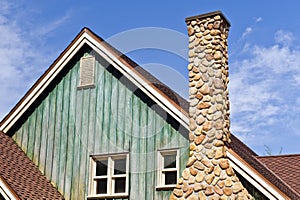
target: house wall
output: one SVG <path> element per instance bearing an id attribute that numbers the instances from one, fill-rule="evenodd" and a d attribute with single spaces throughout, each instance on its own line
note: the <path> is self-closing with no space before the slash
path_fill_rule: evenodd
<path id="1" fill-rule="evenodd" d="M 105 153 L 130 152 L 130 177 L 129 194 L 130 199 L 168 199 L 172 191 L 156 191 L 156 175 L 157 149 L 180 148 L 180 170 L 184 169 L 187 159 L 189 142 L 178 130 L 175 125 L 165 119 L 168 115 L 160 112 L 150 100 L 137 90 L 113 68 L 106 63 L 102 58 L 96 55 L 95 82 L 95 88 L 78 89 L 79 79 L 79 69 L 80 57 L 86 54 L 94 54 L 89 48 L 85 47 L 69 64 L 62 73 L 47 90 L 42 99 L 38 99 L 35 105 L 15 130 L 13 138 L 29 157 L 67 199 L 85 199 L 88 193 L 90 162 L 90 155 Z"/>

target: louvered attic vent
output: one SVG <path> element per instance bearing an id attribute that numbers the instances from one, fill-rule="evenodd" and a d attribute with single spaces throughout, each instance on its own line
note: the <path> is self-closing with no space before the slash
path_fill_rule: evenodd
<path id="1" fill-rule="evenodd" d="M 80 79 L 79 88 L 86 88 L 95 87 L 94 83 L 94 79 L 95 57 L 91 56 L 85 56 L 87 57 L 82 57 L 80 61 Z"/>

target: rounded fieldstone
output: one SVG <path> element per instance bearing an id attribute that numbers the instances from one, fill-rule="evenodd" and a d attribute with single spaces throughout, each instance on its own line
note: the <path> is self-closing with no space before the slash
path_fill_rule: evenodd
<path id="1" fill-rule="evenodd" d="M 198 125 L 202 125 L 205 121 L 206 119 L 201 115 L 199 115 L 198 117 L 197 115 L 196 122 Z M 202 132 L 202 131 L 201 130 L 201 132 Z"/>
<path id="2" fill-rule="evenodd" d="M 220 148 L 217 148 L 215 155 L 215 159 L 219 159 L 223 157 L 224 157 L 225 154 L 224 153 L 223 147 L 218 147 Z"/>
<path id="3" fill-rule="evenodd" d="M 200 145 L 205 138 L 205 135 L 201 134 L 203 135 L 197 136 L 194 138 L 194 141 L 196 145 Z"/>
<path id="4" fill-rule="evenodd" d="M 221 159 L 220 158 L 219 164 L 222 169 L 227 169 L 229 167 L 229 163 L 228 159 L 223 159 L 225 158 Z"/>
<path id="5" fill-rule="evenodd" d="M 201 77 L 201 75 L 200 74 L 196 74 L 193 79 L 195 80 L 193 81 L 199 81 Z"/>
<path id="6" fill-rule="evenodd" d="M 174 188 L 173 193 L 176 197 L 182 197 L 183 195 L 183 191 L 179 189 L 175 189 Z"/>
<path id="7" fill-rule="evenodd" d="M 202 102 L 198 104 L 197 107 L 199 109 L 206 109 L 212 106 L 211 105 L 211 104 L 206 102 Z"/>
<path id="8" fill-rule="evenodd" d="M 222 79 L 214 79 L 213 82 L 215 88 L 220 89 L 224 89 L 224 83 Z"/>
<path id="9" fill-rule="evenodd" d="M 187 198 L 193 193 L 193 188 L 191 186 L 185 194 L 184 197 Z"/>
<path id="10" fill-rule="evenodd" d="M 228 176 L 232 176 L 235 175 L 235 174 L 231 166 L 230 167 L 226 169 L 226 172 Z"/>
<path id="11" fill-rule="evenodd" d="M 200 183 L 201 182 L 204 180 L 205 176 L 204 172 L 198 172 L 195 178 L 196 182 Z"/>
<path id="12" fill-rule="evenodd" d="M 188 200 L 198 200 L 198 197 L 195 195 L 193 195 L 189 197 Z"/>
<path id="13" fill-rule="evenodd" d="M 197 161 L 196 161 L 194 165 L 195 168 L 199 170 L 204 170 L 205 168 L 203 164 L 201 162 Z"/>
<path id="14" fill-rule="evenodd" d="M 195 168 L 191 166 L 190 169 L 190 173 L 192 176 L 196 176 L 198 171 L 197 172 L 197 168 L 196 170 Z"/>
<path id="15" fill-rule="evenodd" d="M 195 131 L 194 133 L 196 136 L 200 136 L 202 133 L 202 127 L 199 126 Z M 196 118 L 196 120 L 197 125 L 198 123 Z M 201 116 L 201 115 L 200 114 L 200 116 Z"/>
<path id="16" fill-rule="evenodd" d="M 232 189 L 230 188 L 225 187 L 224 189 L 223 187 L 223 191 L 226 196 L 231 196 L 232 192 Z"/>
<path id="17" fill-rule="evenodd" d="M 195 106 L 198 104 L 199 100 L 198 98 L 194 98 L 190 100 L 190 106 L 194 107 Z M 191 90 L 190 89 L 190 91 L 191 91 Z"/>
<path id="18" fill-rule="evenodd" d="M 205 195 L 210 196 L 208 195 L 213 195 L 214 193 L 213 187 L 211 186 L 207 186 L 205 192 L 204 191 Z"/>
<path id="19" fill-rule="evenodd" d="M 213 25 L 213 28 L 218 29 L 220 28 L 220 21 L 215 21 Z"/>
<path id="20" fill-rule="evenodd" d="M 190 118 L 190 130 L 193 131 L 194 131 L 197 127 L 196 123 L 194 119 Z"/>
<path id="21" fill-rule="evenodd" d="M 197 160 L 196 157 L 192 156 L 194 157 L 189 157 L 188 161 L 186 165 L 188 167 L 192 166 L 195 161 Z"/>
<path id="22" fill-rule="evenodd" d="M 214 189 L 215 193 L 216 193 L 221 196 L 222 194 L 223 196 L 223 189 L 222 191 L 219 187 L 215 186 Z"/>
<path id="23" fill-rule="evenodd" d="M 189 36 L 193 35 L 195 31 L 194 31 L 193 27 L 189 26 L 188 27 L 188 34 Z"/>
<path id="24" fill-rule="evenodd" d="M 243 190 L 243 185 L 239 182 L 235 183 L 234 183 L 232 187 L 232 191 L 234 194 L 238 193 Z"/>
<path id="25" fill-rule="evenodd" d="M 201 94 L 205 95 L 209 94 L 210 90 L 210 89 L 207 84 L 205 84 L 198 90 L 202 93 Z"/>
<path id="26" fill-rule="evenodd" d="M 188 168 L 187 168 L 182 172 L 182 176 L 184 180 L 188 180 L 190 176 L 190 172 Z"/>

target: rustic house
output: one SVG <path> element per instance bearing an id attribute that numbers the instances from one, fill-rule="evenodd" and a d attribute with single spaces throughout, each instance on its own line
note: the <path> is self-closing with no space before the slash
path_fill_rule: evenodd
<path id="1" fill-rule="evenodd" d="M 187 18 L 189 40 L 189 53 L 190 101 L 185 100 L 142 68 L 128 57 L 124 55 L 87 28 L 84 28 L 0 123 L 0 199 L 133 199 L 219 199 L 300 199 L 300 189 L 297 183 L 299 179 L 300 155 L 260 157 L 229 132 L 229 111 L 227 81 L 228 68 L 227 43 L 227 36 L 230 24 L 220 11 Z"/>

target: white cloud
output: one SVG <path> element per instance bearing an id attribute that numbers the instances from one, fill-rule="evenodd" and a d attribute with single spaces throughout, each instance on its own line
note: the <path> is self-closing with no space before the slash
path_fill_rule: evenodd
<path id="1" fill-rule="evenodd" d="M 37 79 L 47 67 L 53 58 L 50 56 L 45 47 L 41 48 L 42 44 L 37 41 L 35 36 L 27 32 L 32 28 L 30 23 L 26 24 L 22 22 L 28 21 L 34 18 L 31 14 L 12 4 L 7 1 L 1 1 L 0 4 L 0 70 L 1 77 L 0 82 L 0 120 L 10 111 L 17 102 Z M 40 36 L 60 26 L 67 17 L 66 17 L 56 22 L 45 23 L 43 26 L 38 26 L 44 30 L 48 30 L 43 32 L 42 32 Z M 42 28 L 44 27 L 51 27 L 49 28 Z"/>
<path id="2" fill-rule="evenodd" d="M 295 39 L 294 35 L 293 34 L 293 33 L 283 30 L 278 30 L 275 34 L 275 42 L 284 46 L 290 46 Z"/>
<path id="3" fill-rule="evenodd" d="M 40 36 L 44 36 L 52 32 L 64 24 L 68 20 L 69 20 L 71 16 L 71 12 L 66 12 L 66 14 L 58 19 L 55 20 L 48 23 L 49 24 L 44 24 L 44 25 L 35 29 L 34 34 Z"/>
<path id="4" fill-rule="evenodd" d="M 294 37 L 292 33 L 281 30 L 275 33 L 274 44 L 270 46 L 256 45 L 252 45 L 248 43 L 242 52 L 243 59 L 233 61 L 230 65 L 231 72 L 230 75 L 230 95 L 232 119 L 232 131 L 249 144 L 253 143 L 253 137 L 257 137 L 261 138 L 261 134 L 265 137 L 273 138 L 277 136 L 285 137 L 289 134 L 298 134 L 295 129 L 288 126 L 292 117 L 294 124 L 296 120 L 300 125 L 300 109 L 295 109 L 300 101 L 298 96 L 300 93 L 300 51 L 291 45 L 282 45 L 283 42 L 290 44 Z M 283 129 L 287 131 L 281 136 Z"/>
<path id="5" fill-rule="evenodd" d="M 252 27 L 247 27 L 243 34 L 242 35 L 243 39 L 245 37 L 252 32 L 253 28 L 252 30 Z"/>
<path id="6" fill-rule="evenodd" d="M 256 23 L 258 23 L 262 21 L 263 20 L 262 17 L 257 17 L 255 20 Z"/>
<path id="7" fill-rule="evenodd" d="M 254 28 L 254 25 L 262 21 L 262 17 L 257 17 L 259 18 L 255 18 L 255 20 L 254 24 L 246 28 L 245 30 L 242 34 L 242 38 L 244 38 L 248 35 L 252 33 Z"/>

